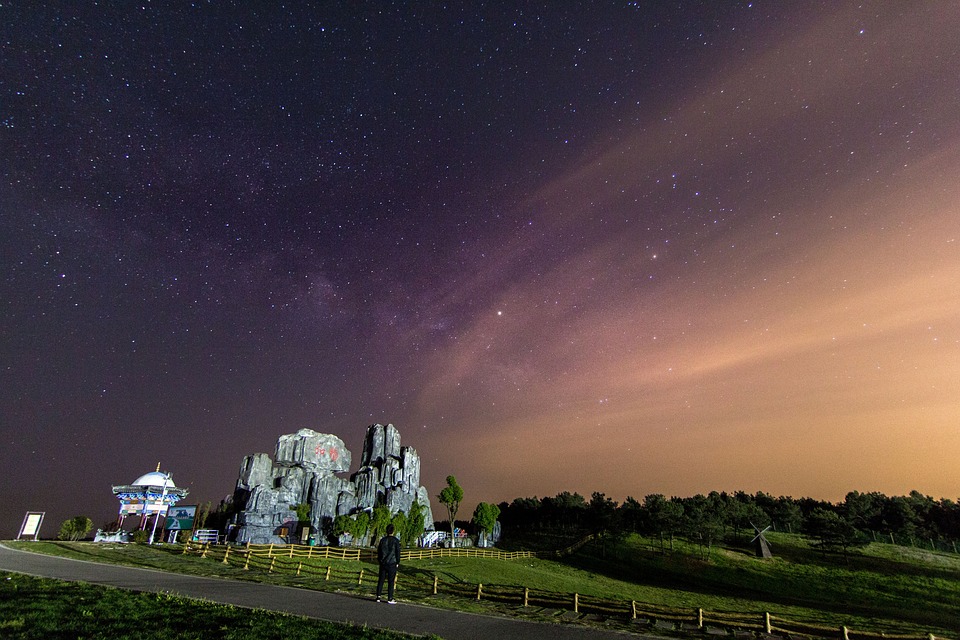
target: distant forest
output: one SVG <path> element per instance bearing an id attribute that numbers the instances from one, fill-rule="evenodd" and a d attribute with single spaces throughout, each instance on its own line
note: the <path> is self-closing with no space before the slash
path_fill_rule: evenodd
<path id="1" fill-rule="evenodd" d="M 789 533 L 803 533 L 815 538 L 825 548 L 847 549 L 876 541 L 956 552 L 960 533 L 960 505 L 948 499 L 936 500 L 915 491 L 906 496 L 889 497 L 881 493 L 849 492 L 842 503 L 837 504 L 808 498 L 776 497 L 760 492 L 753 495 L 740 491 L 735 493 L 717 492 L 685 498 L 648 495 L 641 502 L 629 496 L 621 505 L 596 491 L 589 500 L 577 493 L 563 492 L 552 498 L 519 498 L 498 504 L 504 535 L 523 530 L 588 531 L 609 535 L 636 533 L 660 537 L 661 541 L 678 536 L 707 544 L 732 537 L 754 536 L 754 527 Z"/>

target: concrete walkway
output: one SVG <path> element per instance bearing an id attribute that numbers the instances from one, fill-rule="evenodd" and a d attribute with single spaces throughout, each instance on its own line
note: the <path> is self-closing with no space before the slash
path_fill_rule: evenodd
<path id="1" fill-rule="evenodd" d="M 449 640 L 516 640 L 547 637 L 553 640 L 601 640 L 655 637 L 575 625 L 542 623 L 438 609 L 401 602 L 394 606 L 347 594 L 338 594 L 217 578 L 200 577 L 63 558 L 13 549 L 0 544 L 0 570 L 140 591 L 165 592 L 237 606 L 277 611 L 335 622 L 394 630 L 416 635 L 433 634 Z"/>

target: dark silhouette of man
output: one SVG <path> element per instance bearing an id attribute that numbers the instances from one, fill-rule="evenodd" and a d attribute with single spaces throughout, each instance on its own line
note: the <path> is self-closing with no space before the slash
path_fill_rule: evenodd
<path id="1" fill-rule="evenodd" d="M 380 541 L 378 547 L 379 576 L 376 594 L 376 600 L 380 603 L 384 581 L 387 580 L 388 604 L 396 604 L 394 597 L 394 585 L 400 562 L 401 547 L 400 542 L 393 534 L 395 529 L 393 525 L 389 524 L 386 529 L 386 534 Z"/>

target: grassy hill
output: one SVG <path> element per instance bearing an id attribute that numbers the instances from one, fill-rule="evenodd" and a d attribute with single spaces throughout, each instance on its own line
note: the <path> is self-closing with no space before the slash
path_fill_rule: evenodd
<path id="1" fill-rule="evenodd" d="M 875 543 L 847 555 L 821 553 L 800 535 L 768 533 L 775 558 L 757 559 L 748 544 L 713 547 L 709 552 L 683 541 L 676 541 L 673 550 L 661 554 L 659 542 L 633 535 L 617 543 L 594 541 L 566 558 L 501 560 L 483 558 L 451 557 L 405 561 L 398 592 L 400 598 L 441 606 L 516 615 L 519 607 L 449 595 L 433 596 L 425 586 L 436 578 L 443 584 L 464 586 L 466 591 L 480 582 L 489 590 L 498 585 L 623 601 L 710 611 L 761 614 L 765 611 L 781 618 L 838 629 L 842 625 L 865 632 L 960 637 L 960 555 Z M 190 573 L 258 580 L 308 588 L 356 590 L 350 583 L 328 583 L 306 576 L 243 570 L 212 559 L 180 554 L 177 547 L 94 545 L 87 543 L 26 543 L 30 548 L 63 554 Z M 356 561 L 310 561 L 345 571 L 376 571 L 371 565 Z"/>
<path id="2" fill-rule="evenodd" d="M 660 542 L 633 535 L 618 543 L 593 542 L 571 556 L 557 560 L 516 560 L 508 562 L 482 559 L 448 558 L 412 562 L 408 568 L 471 584 L 510 585 L 675 607 L 700 608 L 714 612 L 770 613 L 783 618 L 837 628 L 841 625 L 872 632 L 957 636 L 956 629 L 960 629 L 960 555 L 875 543 L 847 555 L 823 552 L 811 547 L 807 539 L 798 535 L 768 533 L 776 557 L 769 559 L 756 558 L 747 538 L 742 544 L 713 547 L 709 552 L 678 539 L 672 551 L 660 552 Z"/>
<path id="3" fill-rule="evenodd" d="M 700 559 L 700 550 L 684 543 L 672 555 L 655 552 L 653 542 L 633 536 L 602 555 L 594 545 L 568 560 L 569 564 L 636 585 L 637 597 L 656 602 L 672 601 L 715 610 L 759 610 L 775 612 L 785 617 L 797 616 L 826 623 L 890 632 L 910 630 L 954 630 L 960 628 L 960 556 L 876 543 L 850 555 L 824 554 L 810 546 L 806 537 L 772 533 L 767 535 L 776 556 L 771 559 L 757 559 L 749 546 L 713 548 L 706 560 Z"/>

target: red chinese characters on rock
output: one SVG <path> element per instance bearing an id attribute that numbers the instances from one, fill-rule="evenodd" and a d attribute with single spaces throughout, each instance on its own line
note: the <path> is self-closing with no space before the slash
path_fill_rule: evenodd
<path id="1" fill-rule="evenodd" d="M 339 455 L 339 451 L 335 448 L 330 448 L 329 451 L 321 445 L 317 445 L 315 448 L 315 455 L 320 456 L 329 455 L 330 460 L 334 462 L 338 459 Z"/>

